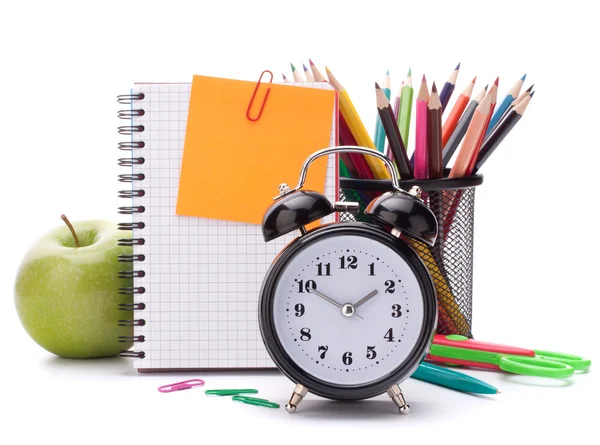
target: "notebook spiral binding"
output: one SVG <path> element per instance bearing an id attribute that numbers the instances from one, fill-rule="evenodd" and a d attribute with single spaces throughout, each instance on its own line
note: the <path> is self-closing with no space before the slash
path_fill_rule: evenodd
<path id="1" fill-rule="evenodd" d="M 145 129 L 143 125 L 133 125 L 132 118 L 145 115 L 143 108 L 133 109 L 134 102 L 142 101 L 145 97 L 143 93 L 131 93 L 117 96 L 117 103 L 125 105 L 131 105 L 129 109 L 119 110 L 117 116 L 121 119 L 129 120 L 131 125 L 119 126 L 117 130 L 120 135 L 127 135 L 131 136 L 135 133 L 142 133 Z M 118 191 L 118 197 L 131 201 L 133 198 L 145 196 L 145 191 L 138 187 L 145 178 L 144 174 L 127 173 L 118 175 L 119 182 L 132 184 L 131 189 Z M 118 150 L 131 152 L 130 157 L 118 159 L 118 165 L 124 167 L 131 167 L 144 164 L 145 160 L 142 156 L 134 156 L 134 151 L 145 147 L 145 142 L 129 140 L 118 143 Z M 146 321 L 133 315 L 124 317 L 118 321 L 119 326 L 144 326 Z M 118 309 L 132 314 L 136 311 L 143 311 L 146 307 L 144 302 L 119 304 Z M 118 239 L 118 246 L 138 246 L 146 244 L 144 238 L 135 236 L 131 238 Z M 119 255 L 118 262 L 139 264 L 145 260 L 145 256 L 137 254 Z M 118 208 L 118 214 L 129 215 L 140 214 L 145 212 L 144 206 L 135 206 L 122 206 Z M 132 279 L 144 277 L 145 271 L 132 269 L 119 271 L 119 278 L 126 279 Z M 118 229 L 130 231 L 143 229 L 146 225 L 142 222 L 124 222 L 118 224 Z M 142 295 L 147 290 L 142 286 L 119 288 L 119 294 L 126 295 Z M 118 341 L 124 343 L 142 343 L 146 340 L 144 335 L 133 335 L 131 336 L 119 336 Z M 145 353 L 141 351 L 125 350 L 120 352 L 121 357 L 145 358 Z"/>

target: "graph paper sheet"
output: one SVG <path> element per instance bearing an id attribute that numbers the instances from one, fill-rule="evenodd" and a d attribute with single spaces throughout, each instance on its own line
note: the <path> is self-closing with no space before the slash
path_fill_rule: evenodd
<path id="1" fill-rule="evenodd" d="M 144 181 L 133 185 L 144 190 L 144 196 L 133 198 L 133 206 L 145 206 L 144 213 L 133 215 L 133 222 L 143 222 L 146 227 L 134 233 L 145 240 L 145 245 L 134 246 L 134 254 L 144 254 L 146 260 L 135 264 L 135 270 L 144 270 L 146 276 L 135 279 L 135 286 L 143 286 L 146 293 L 135 296 L 135 302 L 145 302 L 146 310 L 136 313 L 136 318 L 145 320 L 145 326 L 135 326 L 135 335 L 143 335 L 146 342 L 136 343 L 135 351 L 144 351 L 146 358 L 133 360 L 139 371 L 158 369 L 259 368 L 275 367 L 263 345 L 257 321 L 258 294 L 266 271 L 279 251 L 294 238 L 294 233 L 265 244 L 259 225 L 180 216 L 175 214 L 191 84 L 139 83 L 133 89 L 133 93 L 144 93 L 144 99 L 133 106 L 145 109 L 145 115 L 133 118 L 133 125 L 144 125 L 144 131 L 133 135 L 133 140 L 145 141 L 144 148 L 133 152 L 133 156 L 144 156 L 144 165 L 134 165 L 132 173 L 145 175 Z M 338 199 L 337 160 L 332 154 L 328 160 L 325 194 L 332 202 Z M 336 144 L 337 104 L 332 119 L 330 146 Z M 298 84 L 298 87 L 333 88 L 327 83 Z M 278 185 L 275 177 L 273 186 L 275 191 Z"/>

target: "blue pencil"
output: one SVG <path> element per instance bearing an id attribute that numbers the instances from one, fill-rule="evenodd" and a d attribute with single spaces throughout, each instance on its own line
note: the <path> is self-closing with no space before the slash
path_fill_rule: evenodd
<path id="1" fill-rule="evenodd" d="M 496 394 L 501 392 L 498 389 L 480 380 L 463 373 L 435 365 L 423 361 L 411 377 L 424 381 L 449 388 L 464 392 L 483 394 Z"/>
<path id="2" fill-rule="evenodd" d="M 508 92 L 503 101 L 497 106 L 493 115 L 491 119 L 485 135 L 487 137 L 498 123 L 505 112 L 519 95 L 521 89 L 523 84 L 526 77 L 525 73 L 513 86 Z"/>

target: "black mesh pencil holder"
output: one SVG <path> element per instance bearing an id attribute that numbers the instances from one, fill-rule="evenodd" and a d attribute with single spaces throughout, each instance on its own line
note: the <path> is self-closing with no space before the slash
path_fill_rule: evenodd
<path id="1" fill-rule="evenodd" d="M 474 211 L 476 187 L 482 184 L 484 178 L 480 175 L 475 175 L 470 177 L 419 181 L 415 180 L 400 181 L 400 185 L 405 191 L 416 185 L 422 189 L 422 198 L 437 217 L 439 231 L 437 241 L 433 247 L 407 237 L 405 241 L 415 249 L 427 267 L 436 287 L 439 311 L 437 333 L 442 334 L 459 334 L 472 338 L 472 302 Z M 393 190 L 391 180 L 372 180 L 340 178 L 340 200 L 359 202 L 362 211 L 372 199 L 384 192 Z M 353 220 L 371 222 L 369 217 L 361 212 L 356 214 L 345 213 L 340 216 L 340 221 L 349 221 Z"/>

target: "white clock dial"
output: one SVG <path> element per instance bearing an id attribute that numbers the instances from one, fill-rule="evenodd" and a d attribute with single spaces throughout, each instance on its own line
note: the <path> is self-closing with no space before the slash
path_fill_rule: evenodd
<path id="1" fill-rule="evenodd" d="M 354 235 L 337 235 L 319 239 L 309 244 L 293 256 L 283 270 L 276 285 L 273 303 L 273 317 L 277 337 L 290 358 L 305 372 L 325 382 L 343 386 L 364 385 L 387 376 L 404 363 L 416 346 L 422 331 L 424 315 L 423 295 L 414 272 L 401 256 L 391 248 L 369 237 Z"/>

